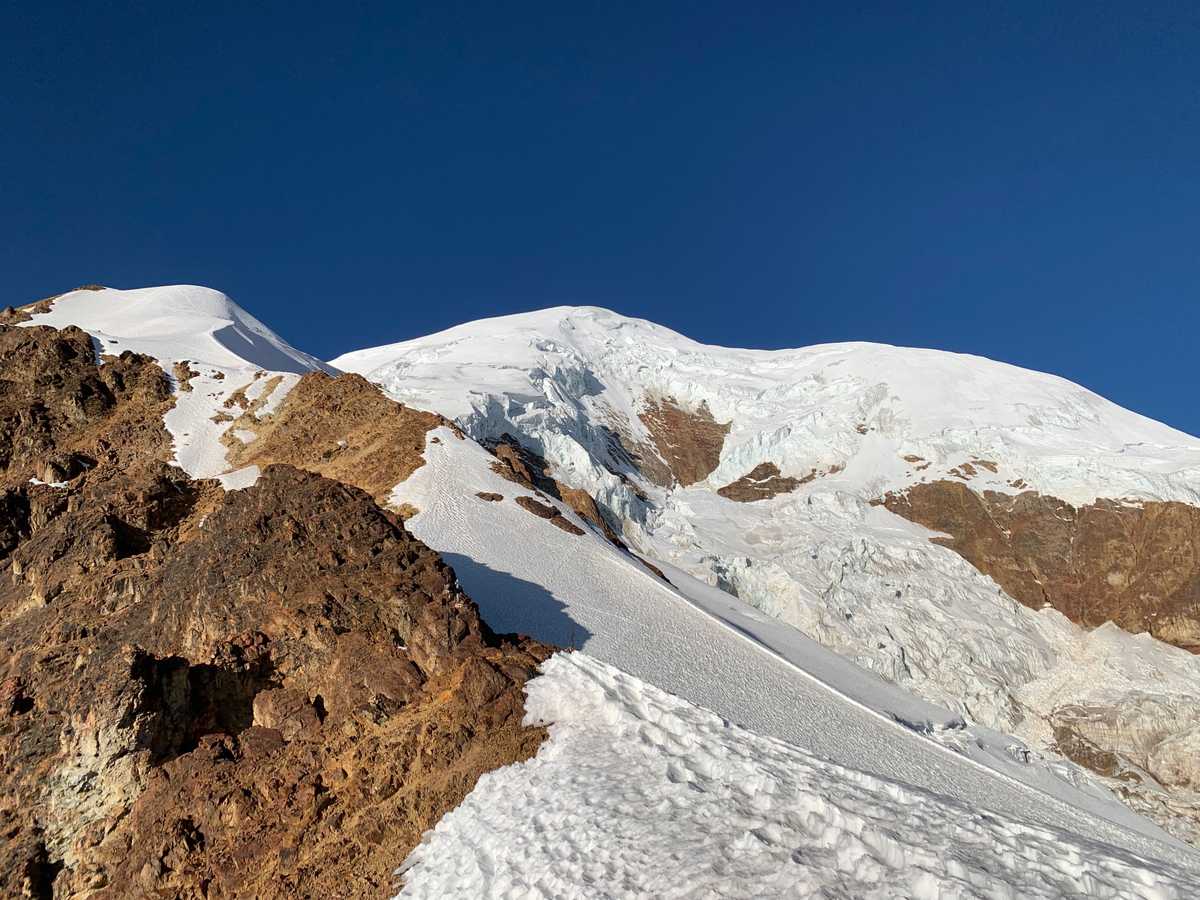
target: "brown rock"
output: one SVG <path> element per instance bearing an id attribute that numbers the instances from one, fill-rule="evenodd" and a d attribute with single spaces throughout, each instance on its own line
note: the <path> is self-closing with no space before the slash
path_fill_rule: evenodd
<path id="1" fill-rule="evenodd" d="M 182 392 L 191 392 L 193 389 L 190 382 L 193 378 L 197 377 L 200 373 L 190 367 L 189 362 L 185 360 L 176 362 L 173 367 L 173 373 L 177 383 L 177 389 Z"/>
<path id="2" fill-rule="evenodd" d="M 558 514 L 556 509 L 552 506 L 541 503 L 529 496 L 519 496 L 514 499 L 516 503 L 529 512 L 541 518 L 550 519 Z"/>
<path id="3" fill-rule="evenodd" d="M 915 485 L 903 494 L 888 494 L 883 502 L 892 512 L 951 537 L 932 539 L 955 550 L 979 570 L 995 579 L 1006 592 L 1032 609 L 1051 605 L 1079 624 L 1095 627 L 1111 620 L 1127 631 L 1148 633 L 1194 652 L 1200 651 L 1200 509 L 1179 502 L 1148 502 L 1135 505 L 1104 499 L 1078 509 L 1054 497 L 1028 491 L 1013 496 L 991 491 L 975 492 L 962 483 L 940 481 Z"/>
<path id="4" fill-rule="evenodd" d="M 0 489 L 25 486 L 31 477 L 52 476 L 41 480 L 56 481 L 72 477 L 102 459 L 127 463 L 137 459 L 169 459 L 172 452 L 172 441 L 162 424 L 162 416 L 174 403 L 165 375 L 153 360 L 126 351 L 117 357 L 105 357 L 106 365 L 97 368 L 90 336 L 76 328 L 16 327 L 0 325 Z"/>
<path id="5" fill-rule="evenodd" d="M 520 444 L 512 435 L 505 433 L 498 440 L 487 443 L 487 448 L 497 459 L 492 465 L 492 470 L 508 480 L 533 490 L 538 490 L 560 500 L 559 483 L 550 475 L 549 467 L 544 458 Z"/>
<path id="6" fill-rule="evenodd" d="M 552 524 L 564 531 L 576 536 L 583 535 L 584 531 L 560 514 L 557 509 L 552 506 L 541 503 L 531 497 L 525 496 L 519 496 L 514 500 L 523 508 L 540 518 L 546 519 Z"/>
<path id="7" fill-rule="evenodd" d="M 659 399 L 646 398 L 644 410 L 638 415 L 650 434 L 660 463 L 656 463 L 650 454 L 643 455 L 639 464 L 644 475 L 655 483 L 669 488 L 674 480 L 685 487 L 703 480 L 717 467 L 725 438 L 732 423 L 717 423 L 704 403 L 695 411 L 684 410 L 673 397 Z"/>
<path id="8" fill-rule="evenodd" d="M 326 714 L 323 698 L 318 706 L 303 693 L 294 689 L 278 689 L 260 690 L 252 699 L 253 725 L 277 731 L 285 741 L 300 739 L 312 740 L 318 739 L 322 720 Z"/>
<path id="9" fill-rule="evenodd" d="M 575 536 L 580 536 L 584 534 L 584 530 L 575 525 L 560 514 L 556 514 L 549 519 L 550 523 L 564 531 Z"/>
<path id="10" fill-rule="evenodd" d="M 440 416 L 407 408 L 385 396 L 379 388 L 358 375 L 344 374 L 334 377 L 315 371 L 302 377 L 271 416 L 258 418 L 257 413 L 275 388 L 269 383 L 253 402 L 246 400 L 245 412 L 225 432 L 232 467 L 286 463 L 360 487 L 381 503 L 386 503 L 393 488 L 423 464 L 427 432 L 447 422 Z M 257 433 L 257 438 L 244 446 L 234 433 L 244 429 Z"/>
<path id="11" fill-rule="evenodd" d="M 498 458 L 492 465 L 493 471 L 511 481 L 532 490 L 536 490 L 565 503 L 583 519 L 594 525 L 609 541 L 622 550 L 628 549 L 607 521 L 595 499 L 585 491 L 570 486 L 552 477 L 549 466 L 541 456 L 522 446 L 510 434 L 505 434 L 488 448 Z M 542 515 L 551 520 L 555 525 L 572 534 L 583 534 L 582 530 L 561 516 L 555 517 Z"/>
<path id="12" fill-rule="evenodd" d="M 393 886 L 392 871 L 423 833 L 470 791 L 481 772 L 533 755 L 545 732 L 523 727 L 522 685 L 549 651 L 539 643 L 492 634 L 446 565 L 361 489 L 286 465 L 267 465 L 254 487 L 228 493 L 164 463 L 171 445 L 161 421 L 172 400 L 162 370 L 145 358 L 125 353 L 98 370 L 83 332 L 0 328 L 0 569 L 0 768 L 0 896 L 181 897 L 385 897 Z M 65 488 L 31 486 L 27 479 L 38 471 L 68 482 Z M 297 434 L 321 435 L 318 420 L 298 411 Z"/>
<path id="13" fill-rule="evenodd" d="M 602 513 L 595 499 L 585 491 L 570 487 L 560 482 L 556 482 L 560 497 L 578 515 L 583 519 L 591 523 L 613 544 L 623 550 L 627 550 L 626 546 L 610 525 Z"/>
<path id="14" fill-rule="evenodd" d="M 780 471 L 774 463 L 764 462 L 736 481 L 719 489 L 717 493 L 726 498 L 740 502 L 752 502 L 765 499 L 794 490 L 802 482 L 798 479 L 782 476 Z"/>

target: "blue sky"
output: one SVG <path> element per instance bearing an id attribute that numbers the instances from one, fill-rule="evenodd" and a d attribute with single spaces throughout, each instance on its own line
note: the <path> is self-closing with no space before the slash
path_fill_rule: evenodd
<path id="1" fill-rule="evenodd" d="M 600 305 L 660 322 L 706 342 L 767 348 L 856 339 L 966 351 L 1058 373 L 1193 434 L 1200 434 L 1195 355 L 1200 251 L 1200 6 L 1180 3 L 982 4 L 375 4 L 65 3 L 9 4 L 0 15 L 0 303 L 20 303 L 88 281 L 125 287 L 184 282 L 220 287 L 299 346 L 326 357 L 487 316 L 563 303 Z"/>

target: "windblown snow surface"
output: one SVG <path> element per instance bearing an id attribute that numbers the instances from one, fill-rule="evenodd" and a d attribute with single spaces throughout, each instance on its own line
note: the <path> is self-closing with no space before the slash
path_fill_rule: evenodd
<path id="1" fill-rule="evenodd" d="M 863 343 L 824 345 L 785 351 L 748 351 L 701 345 L 660 326 L 597 308 L 561 308 L 470 323 L 432 336 L 341 356 L 331 364 L 366 375 L 400 401 L 445 414 L 481 442 L 510 433 L 550 462 L 556 478 L 595 496 L 635 551 L 722 589 L 879 675 L 975 724 L 1016 735 L 1035 750 L 1050 751 L 1056 743 L 1050 719 L 1057 709 L 1087 709 L 1114 722 L 1106 749 L 1133 756 L 1155 752 L 1188 753 L 1200 748 L 1200 656 L 1113 628 L 1081 630 L 1055 611 L 1024 608 L 951 549 L 930 543 L 931 533 L 871 503 L 888 491 L 940 478 L 971 460 L 994 461 L 996 472 L 979 465 L 970 487 L 1010 493 L 1034 489 L 1078 505 L 1105 497 L 1200 503 L 1200 440 L 1121 408 L 1066 380 L 971 356 Z M 730 428 L 714 472 L 697 484 L 665 488 L 644 479 L 622 449 L 652 450 L 652 439 L 638 414 L 665 397 L 690 410 L 705 409 Z M 1112 781 L 1135 807 L 1195 840 L 1200 798 L 1185 788 L 1161 790 L 1149 776 L 1137 785 Z M 734 503 L 715 492 L 765 462 L 775 463 L 785 476 L 819 475 L 788 494 L 753 503 Z"/>
<path id="2" fill-rule="evenodd" d="M 484 775 L 473 792 L 428 834 L 399 871 L 409 879 L 397 898 L 803 898 L 807 897 L 910 900 L 1081 898 L 1185 898 L 1193 894 L 1190 876 L 1063 830 L 1034 826 L 942 796 L 831 763 L 790 744 L 757 735 L 584 654 L 554 655 L 527 686 L 526 723 L 550 725 L 550 739 L 534 759 Z"/>
<path id="3" fill-rule="evenodd" d="M 127 350 L 153 357 L 175 383 L 175 405 L 165 418 L 165 424 L 175 443 L 176 463 L 194 478 L 224 477 L 227 473 L 226 450 L 220 439 L 230 419 L 242 411 L 231 402 L 240 390 L 249 401 L 257 400 L 268 384 L 273 384 L 272 393 L 264 402 L 263 414 L 280 401 L 305 371 L 335 371 L 315 357 L 297 350 L 222 293 L 205 287 L 183 285 L 127 290 L 78 290 L 55 297 L 49 312 L 33 315 L 25 326 L 78 327 L 92 335 L 97 355 L 118 355 Z M 256 472 L 239 472 L 222 479 L 232 488 L 253 482 Z M 175 364 L 184 363 L 194 372 L 185 389 L 176 378 Z"/>

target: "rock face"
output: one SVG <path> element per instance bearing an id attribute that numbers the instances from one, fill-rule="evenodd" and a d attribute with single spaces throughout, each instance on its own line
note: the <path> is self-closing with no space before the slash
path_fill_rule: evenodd
<path id="1" fill-rule="evenodd" d="M 674 480 L 685 487 L 703 480 L 716 469 L 731 422 L 719 423 L 713 417 L 707 406 L 702 403 L 695 412 L 684 409 L 673 397 L 659 400 L 648 397 L 639 418 L 649 432 L 658 454 L 666 468 L 665 472 L 644 456 L 641 461 L 642 473 L 653 482 L 669 488 Z"/>
<path id="2" fill-rule="evenodd" d="M 759 465 L 736 481 L 719 489 L 717 493 L 726 498 L 740 502 L 754 502 L 792 491 L 802 482 L 797 478 L 783 477 L 778 467 L 774 463 L 766 462 Z"/>
<path id="3" fill-rule="evenodd" d="M 160 414 L 172 401 L 164 374 L 154 363 L 129 353 L 97 367 L 83 332 L 0 328 L 0 765 L 0 895 L 19 897 L 384 897 L 393 885 L 392 868 L 444 812 L 457 804 L 484 771 L 533 755 L 544 734 L 522 726 L 522 685 L 550 650 L 535 642 L 492 634 L 441 558 L 407 533 L 399 519 L 355 487 L 285 465 L 268 466 L 255 486 L 225 494 L 215 482 L 193 480 L 163 461 L 171 449 Z"/>
<path id="4" fill-rule="evenodd" d="M 563 501 L 583 519 L 595 526 L 609 541 L 623 550 L 627 548 L 602 513 L 594 498 L 582 490 L 568 486 L 550 477 L 545 460 L 506 434 L 499 440 L 491 443 L 489 449 L 497 457 L 492 469 L 505 478 L 515 483 Z M 540 517 L 549 519 L 555 525 L 572 534 L 582 534 L 581 530 L 551 508 L 528 497 L 517 497 L 516 502 Z M 499 495 L 494 495 L 495 499 L 504 499 Z"/>
<path id="5" fill-rule="evenodd" d="M 1176 502 L 1147 502 L 1134 505 L 1104 499 L 1080 508 L 1030 490 L 1013 496 L 992 491 L 977 492 L 958 482 L 939 481 L 913 486 L 902 494 L 888 494 L 884 502 L 889 510 L 950 537 L 933 539 L 951 548 L 997 582 L 1011 596 L 1034 609 L 1050 605 L 1078 624 L 1095 628 L 1109 620 L 1130 632 L 1148 632 L 1159 639 L 1200 653 L 1200 508 Z"/>
<path id="6" fill-rule="evenodd" d="M 515 498 L 517 504 L 527 511 L 538 517 L 546 520 L 557 527 L 571 534 L 578 536 L 583 535 L 584 531 L 576 526 L 563 516 L 552 506 L 540 502 L 529 496 L 519 496 Z"/>
<path id="7" fill-rule="evenodd" d="M 304 375 L 270 416 L 258 419 L 256 405 L 248 402 L 246 411 L 226 431 L 230 445 L 230 460 L 234 467 L 278 463 L 295 465 L 362 488 L 384 504 L 390 489 L 422 464 L 426 432 L 446 422 L 442 417 L 408 408 L 384 396 L 376 387 L 359 375 L 330 376 L 318 371 Z M 242 430 L 254 432 L 256 437 L 246 445 L 235 436 Z"/>
<path id="8" fill-rule="evenodd" d="M 60 331 L 43 327 L 22 328 L 0 324 L 0 486 L 24 485 L 31 477 L 53 483 L 75 475 L 102 459 L 119 464 L 142 458 L 167 459 L 172 444 L 161 422 L 162 413 L 172 405 L 170 391 L 160 369 L 145 357 L 126 352 L 117 357 L 105 357 L 105 365 L 98 367 L 90 335 L 74 327 Z"/>

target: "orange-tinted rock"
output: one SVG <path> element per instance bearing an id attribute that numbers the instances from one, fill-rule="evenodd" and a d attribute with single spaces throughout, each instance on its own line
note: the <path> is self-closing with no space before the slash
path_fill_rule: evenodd
<path id="1" fill-rule="evenodd" d="M 1097 626 L 1110 620 L 1131 633 L 1146 631 L 1165 641 L 1195 651 L 1200 650 L 1200 509 L 1179 502 L 1148 502 L 1135 505 L 1104 499 L 1078 509 L 1054 497 L 1028 491 L 1013 496 L 992 491 L 976 492 L 961 483 L 940 481 L 913 486 L 902 494 L 889 494 L 883 501 L 889 510 L 950 537 L 933 539 L 955 550 L 1019 601 L 1035 609 L 1049 604 L 1080 625 Z"/>
<path id="2" fill-rule="evenodd" d="M 648 430 L 662 465 L 655 465 L 643 454 L 639 464 L 643 473 L 652 481 L 669 488 L 674 480 L 684 487 L 702 481 L 715 470 L 719 462 L 724 440 L 730 429 L 731 423 L 717 423 L 704 403 L 695 411 L 684 410 L 673 397 L 659 400 L 647 398 L 639 418 Z"/>
<path id="3" fill-rule="evenodd" d="M 246 410 L 225 432 L 232 467 L 286 463 L 365 489 L 380 503 L 386 503 L 392 489 L 423 464 L 427 432 L 447 422 L 438 415 L 411 409 L 386 397 L 379 388 L 358 375 L 344 374 L 333 377 L 317 371 L 304 375 L 270 416 L 258 419 L 257 410 L 276 388 L 268 383 L 255 402 L 246 401 Z M 256 439 L 245 445 L 235 436 L 243 428 L 257 433 Z"/>
<path id="4" fill-rule="evenodd" d="M 160 418 L 171 402 L 163 372 L 144 358 L 126 354 L 97 370 L 83 332 L 0 328 L 0 480 L 0 727 L 0 896 L 180 897 L 184 898 L 386 896 L 394 868 L 426 830 L 468 793 L 481 773 L 534 754 L 545 732 L 523 727 L 522 686 L 549 649 L 527 639 L 498 637 L 485 626 L 449 568 L 363 490 L 288 466 L 269 466 L 249 489 L 226 493 L 214 482 L 194 481 L 161 460 L 171 448 Z M 45 459 L 63 460 L 65 488 L 29 485 L 29 473 Z M 89 460 L 75 468 L 70 454 L 86 452 Z"/>
<path id="5" fill-rule="evenodd" d="M 792 491 L 803 482 L 797 479 L 783 476 L 775 463 L 763 462 L 736 481 L 719 489 L 717 493 L 726 498 L 740 502 L 754 502 Z"/>

